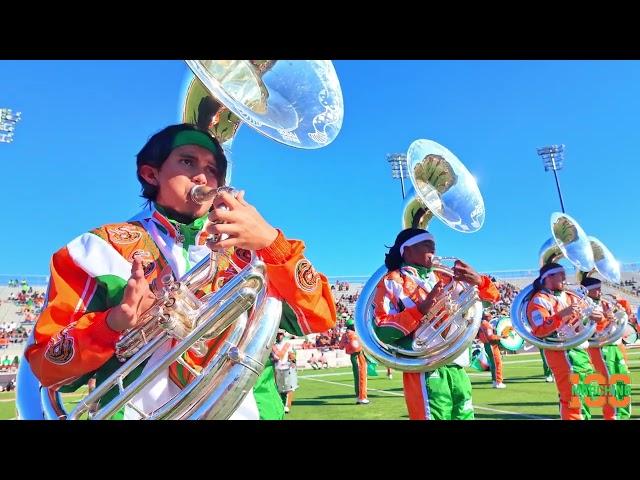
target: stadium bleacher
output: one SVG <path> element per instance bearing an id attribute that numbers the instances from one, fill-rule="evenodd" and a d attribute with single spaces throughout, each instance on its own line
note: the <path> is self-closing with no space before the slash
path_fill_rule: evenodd
<path id="1" fill-rule="evenodd" d="M 350 365 L 350 358 L 340 349 L 314 348 L 302 348 L 305 341 L 315 345 L 318 334 L 311 334 L 306 337 L 290 338 L 297 355 L 297 361 L 298 369 L 310 368 L 308 361 L 312 354 L 324 353 L 330 368 Z M 362 277 L 348 277 L 352 280 L 347 282 L 342 281 L 342 288 L 338 289 L 338 280 L 330 279 L 333 286 L 332 293 L 336 302 L 345 306 L 349 316 L 354 317 L 356 301 L 348 298 L 359 296 L 367 279 Z M 8 287 L 5 282 L 0 288 L 0 324 L 14 322 L 21 324 L 25 319 L 18 313 L 19 309 L 13 302 L 7 302 L 10 293 L 20 291 L 15 287 Z M 532 283 L 538 273 L 534 270 L 529 271 L 516 271 L 494 272 L 488 273 L 499 281 L 506 282 L 520 289 Z M 640 295 L 636 294 L 629 286 L 613 285 L 608 282 L 603 282 L 603 294 L 612 294 L 627 299 L 635 311 L 640 303 Z M 0 348 L 0 355 L 7 355 L 11 358 L 17 354 L 21 358 L 26 342 L 16 344 L 12 343 L 6 348 Z M 622 283 L 640 281 L 640 273 L 636 270 L 622 272 Z M 41 285 L 34 290 L 44 292 L 46 287 Z M 26 329 L 30 332 L 32 325 L 25 325 Z"/>

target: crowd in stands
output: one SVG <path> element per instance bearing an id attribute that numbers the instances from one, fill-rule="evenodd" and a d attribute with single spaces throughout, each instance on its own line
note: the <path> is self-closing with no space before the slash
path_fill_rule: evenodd
<path id="1" fill-rule="evenodd" d="M 7 349 L 12 344 L 19 344 L 27 340 L 29 333 L 26 328 L 14 322 L 4 322 L 0 324 L 0 349 Z"/>
<path id="2" fill-rule="evenodd" d="M 333 283 L 330 288 L 332 289 L 330 290 L 344 291 L 348 291 L 350 287 L 349 283 L 347 282 L 336 281 L 334 285 Z"/>
<path id="3" fill-rule="evenodd" d="M 27 340 L 30 332 L 30 328 L 35 322 L 44 304 L 45 296 L 44 291 L 37 291 L 24 280 L 20 281 L 16 280 L 10 280 L 8 284 L 10 288 L 15 288 L 19 291 L 11 291 L 6 299 L 0 299 L 0 303 L 13 304 L 16 308 L 15 312 L 18 317 L 22 317 L 21 321 L 5 321 L 0 324 L 0 349 L 7 349 L 12 344 L 19 344 Z"/>
<path id="4" fill-rule="evenodd" d="M 632 279 L 623 281 L 619 284 L 623 287 L 627 287 L 625 288 L 629 290 L 635 295 L 636 295 L 640 296 L 640 287 L 637 286 L 637 281 L 632 276 Z"/>
<path id="5" fill-rule="evenodd" d="M 491 306 L 490 312 L 492 315 L 505 316 L 510 316 L 511 304 L 519 292 L 519 288 L 505 281 L 499 281 L 492 277 L 492 280 L 496 285 L 500 294 L 500 300 Z"/>
<path id="6" fill-rule="evenodd" d="M 17 355 L 10 359 L 8 355 L 5 355 L 3 359 L 0 362 L 0 373 L 16 373 L 18 369 L 20 361 Z"/>
<path id="7" fill-rule="evenodd" d="M 31 287 L 30 287 L 17 293 L 11 292 L 5 302 L 12 303 L 17 307 L 16 314 L 23 317 L 25 322 L 35 322 L 37 316 L 40 312 L 44 304 L 45 297 L 44 292 L 36 291 Z"/>
<path id="8" fill-rule="evenodd" d="M 13 374 L 17 373 L 20 361 L 17 355 L 11 360 L 8 355 L 5 355 L 3 359 L 0 362 L 0 373 L 9 374 Z M 15 390 L 15 377 L 11 377 L 7 382 L 0 382 L 0 392 L 9 391 Z"/>

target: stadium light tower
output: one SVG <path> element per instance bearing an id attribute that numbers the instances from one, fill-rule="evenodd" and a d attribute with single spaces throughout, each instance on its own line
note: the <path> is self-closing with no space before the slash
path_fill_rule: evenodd
<path id="1" fill-rule="evenodd" d="M 15 126 L 21 119 L 21 112 L 16 112 L 15 115 L 11 109 L 4 108 L 0 108 L 0 143 L 10 143 L 13 141 Z"/>
<path id="2" fill-rule="evenodd" d="M 564 157 L 564 149 L 565 145 L 553 145 L 537 148 L 537 154 L 542 158 L 545 171 L 553 170 L 556 184 L 561 206 L 562 212 L 565 213 L 565 209 L 558 178 L 557 171 L 562 169 Z"/>
<path id="3" fill-rule="evenodd" d="M 393 178 L 400 178 L 401 183 L 402 195 L 403 199 L 405 198 L 405 194 L 404 179 L 408 177 L 406 155 L 404 154 L 394 153 L 396 154 L 387 154 L 386 157 L 391 166 Z"/>

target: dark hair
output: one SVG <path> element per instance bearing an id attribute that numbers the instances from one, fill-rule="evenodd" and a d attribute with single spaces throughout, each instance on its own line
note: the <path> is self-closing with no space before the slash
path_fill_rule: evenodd
<path id="1" fill-rule="evenodd" d="M 541 267 L 539 271 L 539 275 L 533 283 L 533 290 L 538 291 L 542 289 L 545 283 L 541 280 L 542 275 L 548 271 L 557 268 L 565 268 L 560 264 L 551 262 Z"/>
<path id="2" fill-rule="evenodd" d="M 209 136 L 216 146 L 219 153 L 215 155 L 218 175 L 218 184 L 222 186 L 226 177 L 227 165 L 227 161 L 224 152 L 219 143 L 208 131 L 200 129 L 191 124 L 184 123 L 169 126 L 155 134 L 150 138 L 137 155 L 137 177 L 142 187 L 142 191 L 141 196 L 146 199 L 152 201 L 156 199 L 158 191 L 158 187 L 150 184 L 140 176 L 139 170 L 142 165 L 149 165 L 156 168 L 160 168 L 172 152 L 173 141 L 178 133 L 190 130 L 199 131 Z"/>
<path id="3" fill-rule="evenodd" d="M 592 277 L 584 277 L 581 282 L 581 286 L 587 287 L 595 285 L 599 285 L 602 283 L 599 279 Z"/>
<path id="4" fill-rule="evenodd" d="M 400 253 L 400 246 L 406 241 L 413 237 L 426 232 L 426 230 L 415 228 L 409 228 L 401 231 L 396 237 L 394 245 L 390 247 L 389 252 L 385 256 L 385 265 L 390 272 L 399 269 L 403 261 L 402 255 Z"/>

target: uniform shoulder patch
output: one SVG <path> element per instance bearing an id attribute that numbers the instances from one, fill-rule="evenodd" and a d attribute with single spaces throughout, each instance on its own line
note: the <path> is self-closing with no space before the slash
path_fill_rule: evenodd
<path id="1" fill-rule="evenodd" d="M 124 245 L 136 243 L 142 238 L 142 232 L 140 228 L 130 224 L 115 224 L 113 225 L 109 225 L 105 227 L 109 240 L 116 244 Z"/>
<path id="2" fill-rule="evenodd" d="M 301 290 L 308 292 L 313 292 L 317 287 L 320 281 L 320 277 L 311 264 L 306 258 L 302 258 L 296 263 L 294 276 L 296 283 Z"/>
<path id="3" fill-rule="evenodd" d="M 52 363 L 59 365 L 63 365 L 69 363 L 75 355 L 74 343 L 74 339 L 68 332 L 71 325 L 64 329 L 50 340 L 48 347 L 45 353 L 45 358 Z"/>

